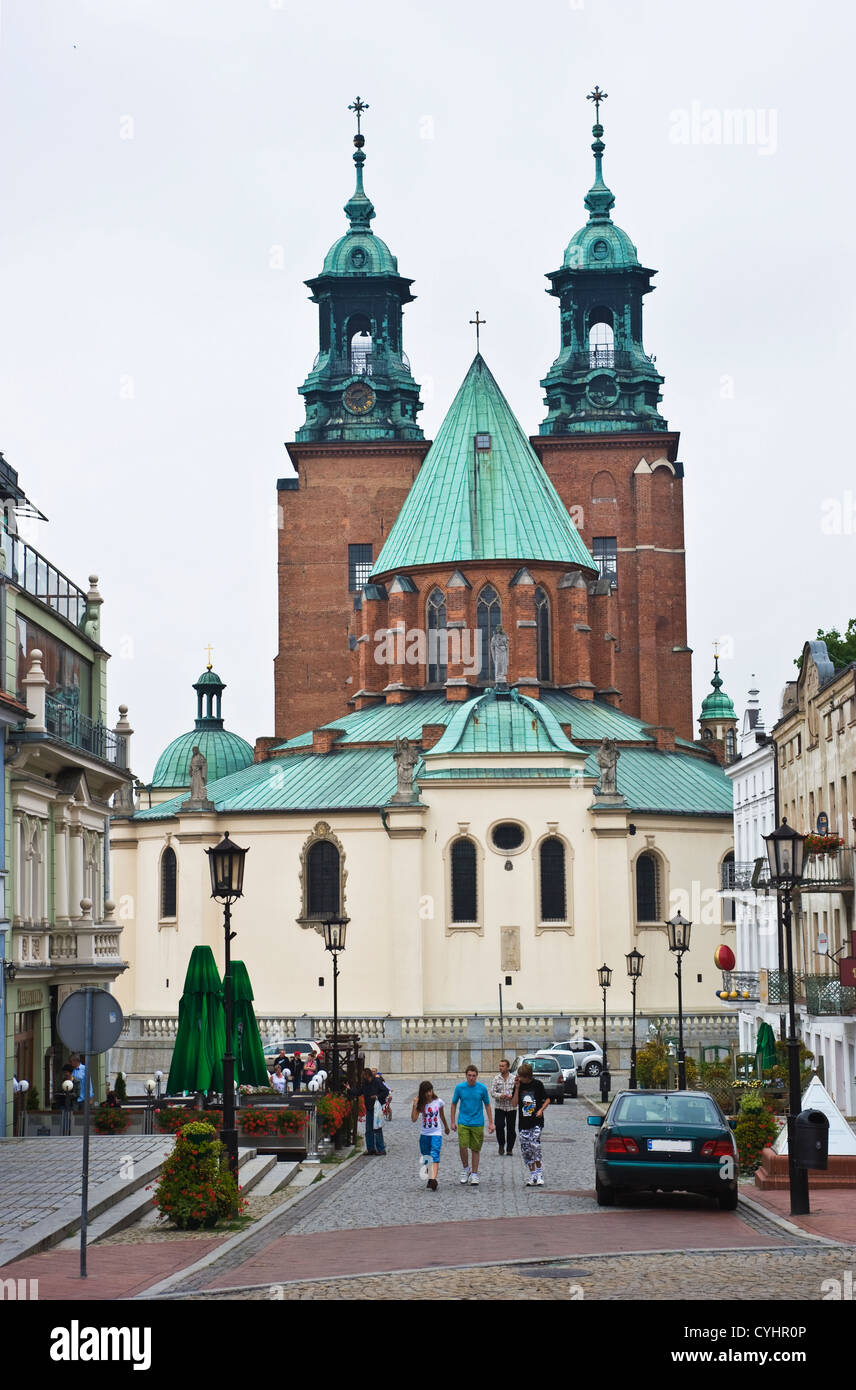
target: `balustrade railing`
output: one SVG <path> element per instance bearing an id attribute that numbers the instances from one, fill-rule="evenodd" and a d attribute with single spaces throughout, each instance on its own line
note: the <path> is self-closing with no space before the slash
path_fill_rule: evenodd
<path id="1" fill-rule="evenodd" d="M 115 763 L 120 766 L 124 765 L 124 740 L 99 721 L 93 721 L 73 705 L 54 696 L 45 696 L 45 724 L 49 733 L 64 742 L 88 752 L 105 761 Z"/>
<path id="2" fill-rule="evenodd" d="M 86 611 L 86 594 L 33 547 L 16 535 L 0 530 L 0 568 L 6 576 L 49 607 L 76 627 L 82 624 Z"/>

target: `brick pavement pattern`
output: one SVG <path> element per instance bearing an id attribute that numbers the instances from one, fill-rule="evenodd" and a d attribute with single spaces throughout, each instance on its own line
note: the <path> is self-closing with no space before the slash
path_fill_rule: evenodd
<path id="1" fill-rule="evenodd" d="M 202 1254 L 220 1244 L 227 1237 L 206 1235 L 134 1246 L 132 1253 L 124 1246 L 93 1245 L 87 1249 L 87 1279 L 81 1279 L 79 1271 L 79 1253 L 71 1250 L 48 1250 L 3 1266 L 2 1279 L 38 1280 L 38 1300 L 66 1300 L 72 1303 L 82 1300 L 113 1300 L 130 1298 L 200 1258 Z"/>

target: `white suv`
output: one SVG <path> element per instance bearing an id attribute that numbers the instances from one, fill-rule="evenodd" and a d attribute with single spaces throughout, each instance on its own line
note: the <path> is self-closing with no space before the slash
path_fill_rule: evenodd
<path id="1" fill-rule="evenodd" d="M 588 1038 L 577 1038 L 566 1041 L 555 1042 L 548 1051 L 573 1051 L 576 1057 L 577 1073 L 587 1076 L 598 1076 L 603 1068 L 603 1055 L 601 1046 L 592 1039 Z"/>

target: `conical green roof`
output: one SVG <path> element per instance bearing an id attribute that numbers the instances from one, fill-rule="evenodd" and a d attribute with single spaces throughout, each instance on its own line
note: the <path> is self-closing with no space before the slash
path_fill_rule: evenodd
<path id="1" fill-rule="evenodd" d="M 711 694 L 707 695 L 702 702 L 700 720 L 715 719 L 737 720 L 733 702 L 722 689 L 723 682 L 718 670 L 718 657 L 715 657 L 715 672 L 711 682 L 713 689 Z"/>
<path id="2" fill-rule="evenodd" d="M 482 356 L 477 354 L 424 462 L 374 566 L 374 576 L 419 566 L 481 560 L 553 561 L 596 570 L 596 566 L 557 493 Z"/>

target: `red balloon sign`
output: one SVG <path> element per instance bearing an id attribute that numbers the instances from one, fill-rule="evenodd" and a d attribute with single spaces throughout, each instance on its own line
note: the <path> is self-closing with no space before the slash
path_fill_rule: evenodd
<path id="1" fill-rule="evenodd" d="M 733 950 L 727 945 L 721 945 L 716 948 L 714 955 L 714 963 L 718 969 L 728 972 L 733 970 L 736 962 Z"/>

